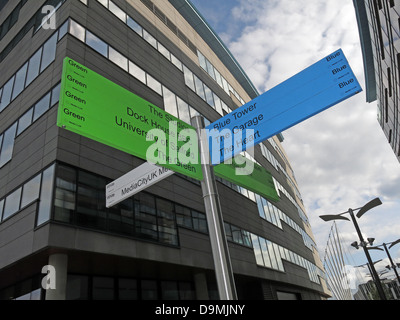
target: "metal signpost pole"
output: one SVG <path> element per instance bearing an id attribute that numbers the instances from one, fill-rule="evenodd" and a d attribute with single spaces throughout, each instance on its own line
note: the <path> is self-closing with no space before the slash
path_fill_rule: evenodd
<path id="1" fill-rule="evenodd" d="M 396 276 L 399 284 L 400 286 L 400 278 L 393 260 L 387 247 L 387 244 L 385 243 L 383 243 L 384 248 L 390 261 L 391 265 Z"/>
<path id="2" fill-rule="evenodd" d="M 201 184 L 206 212 L 208 226 L 217 282 L 220 300 L 237 300 L 237 296 L 232 267 L 225 233 L 221 207 L 214 174 L 214 171 L 209 162 L 209 150 L 206 136 L 202 136 L 201 131 L 205 127 L 204 122 L 201 116 L 197 116 L 191 119 L 192 126 L 196 128 L 199 139 L 199 143 L 200 155 L 203 177 Z"/>
<path id="3" fill-rule="evenodd" d="M 372 272 L 371 274 L 374 280 L 375 277 L 375 282 L 377 290 L 381 300 L 386 300 L 386 296 L 382 287 L 380 279 L 377 273 L 370 255 L 366 247 L 365 242 L 360 229 L 354 215 L 353 209 L 349 209 L 348 213 L 349 212 L 353 223 L 357 232 L 359 239 L 361 243 L 366 256 Z"/>

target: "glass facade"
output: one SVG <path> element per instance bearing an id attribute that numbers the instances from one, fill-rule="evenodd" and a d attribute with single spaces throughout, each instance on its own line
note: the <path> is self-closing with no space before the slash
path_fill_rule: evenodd
<path id="1" fill-rule="evenodd" d="M 206 233 L 207 231 L 205 214 L 184 207 L 171 201 L 157 197 L 147 193 L 141 193 L 109 209 L 105 207 L 105 189 L 110 180 L 76 168 L 59 164 L 57 168 L 54 203 L 54 221 L 71 224 L 92 229 L 107 231 L 113 233 L 175 246 L 179 246 L 178 235 L 178 225 L 198 231 Z"/>
<path id="2" fill-rule="evenodd" d="M 362 22 L 364 18 L 368 23 L 368 27 L 371 38 L 362 40 L 363 53 L 365 58 L 370 55 L 373 55 L 374 75 L 376 82 L 376 94 L 378 102 L 378 120 L 398 160 L 400 161 L 400 113 L 399 109 L 400 93 L 400 14 L 400 0 L 394 0 L 387 1 L 383 0 L 365 0 L 363 1 L 355 1 L 358 16 L 360 32 L 362 32 Z M 372 45 L 372 53 L 367 50 L 366 42 L 370 41 Z M 367 76 L 369 71 L 370 66 L 365 65 Z M 363 4 L 365 7 L 365 14 L 364 9 Z"/>

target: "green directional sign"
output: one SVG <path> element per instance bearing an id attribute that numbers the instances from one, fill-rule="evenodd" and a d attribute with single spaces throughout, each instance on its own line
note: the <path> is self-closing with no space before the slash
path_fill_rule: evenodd
<path id="1" fill-rule="evenodd" d="M 279 201 L 280 199 L 275 188 L 272 176 L 266 169 L 246 158 L 238 154 L 232 161 L 232 165 L 222 164 L 214 167 L 214 171 L 216 175 L 256 193 L 272 201 Z M 246 167 L 251 168 L 250 172 L 246 172 Z M 238 174 L 241 170 L 243 174 Z"/>
<path id="2" fill-rule="evenodd" d="M 189 129 L 196 131 L 193 127 L 84 66 L 69 58 L 65 58 L 63 69 L 57 125 L 65 129 L 146 160 L 156 163 L 173 171 L 201 181 L 203 177 L 199 154 L 197 146 L 186 154 L 191 161 L 183 162 L 176 158 L 178 150 L 186 146 L 184 130 Z M 250 165 L 246 162 L 240 160 L 241 166 L 233 161 L 233 165 L 221 164 L 215 167 L 215 174 L 220 177 L 274 201 L 279 200 L 272 178 L 271 174 L 263 168 L 254 163 L 254 171 L 248 175 L 237 175 L 236 169 Z M 165 139 L 155 137 L 149 132 L 153 129 L 160 129 L 165 135 Z M 154 148 L 155 144 L 165 147 L 163 152 L 160 147 L 154 154 L 154 158 L 149 157 L 148 150 Z M 175 126 L 169 125 L 176 122 Z"/>
<path id="3" fill-rule="evenodd" d="M 156 163 L 160 159 L 165 161 L 159 164 L 177 172 L 198 180 L 203 179 L 198 150 L 188 155 L 193 157 L 190 162 L 181 162 L 177 157 L 177 151 L 187 143 L 179 136 L 183 129 L 194 129 L 189 125 L 136 95 L 80 64 L 67 57 L 64 61 L 57 125 L 63 128 L 146 160 Z M 154 147 L 156 141 L 161 148 L 152 155 L 158 159 L 148 157 L 147 152 L 150 147 Z M 165 133 L 165 139 L 148 134 L 151 129 L 158 129 Z M 170 126 L 174 121 L 178 125 Z"/>

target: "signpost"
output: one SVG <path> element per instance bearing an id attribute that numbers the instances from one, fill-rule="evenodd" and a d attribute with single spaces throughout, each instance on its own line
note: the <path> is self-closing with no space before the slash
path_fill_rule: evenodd
<path id="1" fill-rule="evenodd" d="M 106 186 L 106 207 L 109 208 L 127 199 L 166 178 L 174 174 L 174 172 L 166 168 L 155 165 L 149 162 L 147 162 L 140 166 Z"/>
<path id="2" fill-rule="evenodd" d="M 64 63 L 57 124 L 63 128 L 102 143 L 155 163 L 157 159 L 147 158 L 147 150 L 156 143 L 156 138 L 147 142 L 148 133 L 153 129 L 160 129 L 165 135 L 165 139 L 158 139 L 158 143 L 165 147 L 163 151 L 158 152 L 165 161 L 158 165 L 201 181 L 203 177 L 198 152 L 197 145 L 191 150 L 194 150 L 190 164 L 183 164 L 176 158 L 176 164 L 170 162 L 171 158 L 175 158 L 178 151 L 186 142 L 178 140 L 180 133 L 187 129 L 196 130 L 189 125 L 91 70 L 69 58 L 65 58 Z M 272 201 L 278 201 L 279 198 L 273 183 L 271 174 L 263 168 L 255 164 L 255 171 L 248 175 L 236 175 L 237 164 L 221 164 L 214 169 L 216 175 L 262 196 Z M 175 151 L 175 156 L 171 156 L 170 150 Z M 174 121 L 178 122 L 176 126 L 170 126 Z M 147 171 L 143 171 L 144 176 Z"/>
<path id="3" fill-rule="evenodd" d="M 289 79 L 207 127 L 209 131 L 210 150 L 213 165 L 221 163 L 252 146 L 258 144 L 332 106 L 362 91 L 360 86 L 342 50 L 338 50 Z M 252 136 L 243 137 L 240 130 L 254 129 Z"/>
<path id="4" fill-rule="evenodd" d="M 158 150 L 158 159 L 163 158 L 166 162 L 160 164 L 167 168 L 201 181 L 220 300 L 233 300 L 237 298 L 232 268 L 224 228 L 224 223 L 214 173 L 274 201 L 280 200 L 274 186 L 271 174 L 254 163 L 254 171 L 248 175 L 236 176 L 237 164 L 213 166 L 206 162 L 212 154 L 212 164 L 217 165 L 235 156 L 249 148 L 362 91 L 360 86 L 342 51 L 338 50 L 325 58 L 207 127 L 208 135 L 202 135 L 201 131 L 204 127 L 204 122 L 199 116 L 192 119 L 192 124 L 196 128 L 199 140 L 194 152 L 189 154 L 190 164 L 183 164 L 176 157 L 177 151 L 185 146 L 186 140 L 181 137 L 182 130 L 193 129 L 189 125 L 69 58 L 65 58 L 57 125 L 61 127 L 131 154 L 150 161 L 148 151 L 155 143 L 166 146 L 165 151 Z M 107 206 L 111 206 L 155 183 L 172 173 L 166 169 L 161 169 L 150 164 L 146 164 L 107 186 Z M 156 137 L 149 139 L 149 132 L 153 129 L 159 129 L 165 134 L 164 138 Z M 171 122 L 176 123 L 175 127 L 170 127 Z"/>

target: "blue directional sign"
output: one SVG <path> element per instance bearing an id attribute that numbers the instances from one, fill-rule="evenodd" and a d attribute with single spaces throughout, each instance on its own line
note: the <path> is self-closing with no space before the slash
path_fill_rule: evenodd
<path id="1" fill-rule="evenodd" d="M 353 72 L 343 52 L 340 49 L 263 94 L 207 127 L 209 140 L 211 158 L 214 165 L 221 163 L 241 152 L 313 116 L 362 91 L 358 81 Z M 246 136 L 246 130 L 253 130 L 248 132 Z"/>

